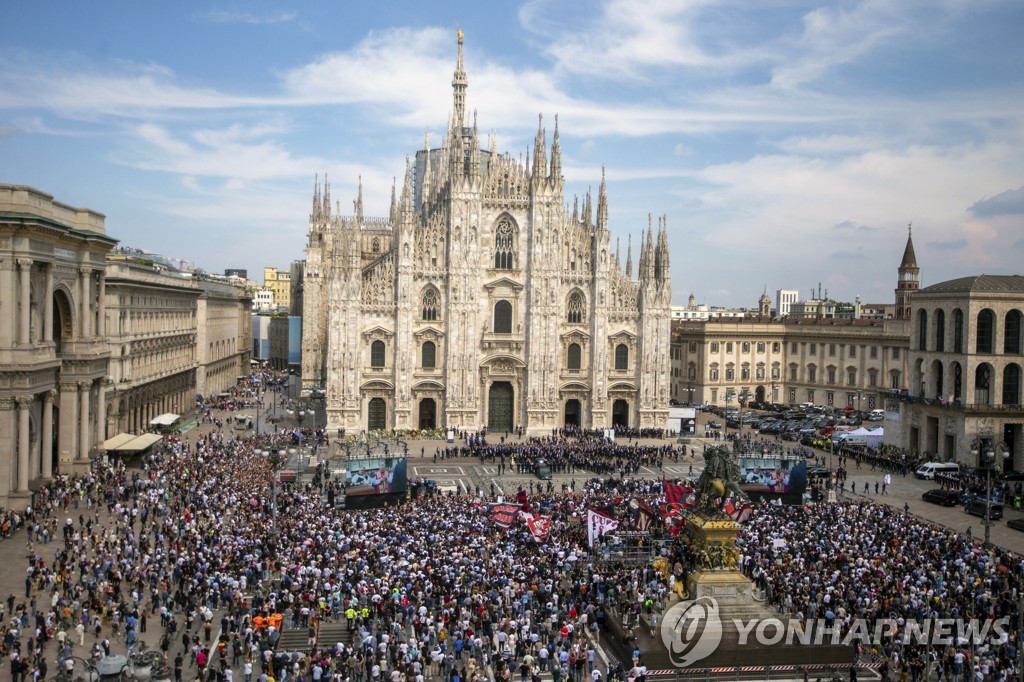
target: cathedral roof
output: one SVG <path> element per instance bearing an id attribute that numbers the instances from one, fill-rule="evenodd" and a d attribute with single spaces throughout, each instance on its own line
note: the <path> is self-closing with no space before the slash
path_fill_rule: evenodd
<path id="1" fill-rule="evenodd" d="M 978 275 L 959 278 L 932 285 L 921 290 L 921 293 L 1024 293 L 1024 276 L 1018 275 L 983 275 Z"/>

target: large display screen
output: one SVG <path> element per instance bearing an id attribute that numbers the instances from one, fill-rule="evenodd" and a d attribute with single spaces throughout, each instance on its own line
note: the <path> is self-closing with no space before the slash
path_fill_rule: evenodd
<path id="1" fill-rule="evenodd" d="M 346 460 L 345 491 L 345 496 L 405 494 L 407 490 L 407 465 L 405 457 L 381 457 L 379 458 L 351 459 Z"/>

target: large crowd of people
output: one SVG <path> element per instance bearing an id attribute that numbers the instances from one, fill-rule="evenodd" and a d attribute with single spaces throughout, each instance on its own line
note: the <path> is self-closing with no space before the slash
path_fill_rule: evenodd
<path id="1" fill-rule="evenodd" d="M 274 499 L 275 463 L 261 453 L 290 445 L 295 434 L 284 432 L 244 438 L 228 432 L 165 443 L 160 455 L 136 470 L 115 462 L 74 478 L 61 477 L 39 497 L 25 524 L 28 562 L 24 595 L 10 595 L 4 604 L 3 646 L 16 681 L 45 679 L 46 671 L 74 667 L 76 658 L 100 658 L 114 646 L 136 647 L 138 638 L 154 644 L 167 658 L 174 679 L 231 680 L 236 671 L 248 682 L 351 680 L 355 682 L 472 682 L 485 679 L 534 682 L 546 671 L 558 682 L 582 682 L 613 674 L 596 654 L 595 633 L 609 614 L 626 622 L 665 604 L 678 575 L 615 559 L 613 535 L 590 548 L 585 520 L 588 507 L 614 510 L 634 498 L 656 509 L 664 499 L 661 481 L 622 478 L 642 464 L 654 468 L 679 453 L 670 446 L 617 445 L 598 438 L 549 438 L 460 449 L 457 455 L 527 465 L 542 458 L 560 472 L 589 471 L 592 478 L 576 488 L 528 495 L 527 505 L 550 519 L 550 533 L 539 542 L 523 523 L 505 530 L 489 523 L 482 495 L 449 495 L 432 488 L 400 504 L 359 511 L 337 510 L 324 499 L 334 483 L 323 467 L 311 482 L 283 485 Z M 759 506 L 743 531 L 741 566 L 778 609 L 801 618 L 907 618 L 933 614 L 988 618 L 1018 614 L 1024 567 L 1019 556 L 981 551 L 968 538 L 881 505 L 856 502 L 805 507 Z M 873 653 L 891 669 L 920 679 L 925 663 L 953 678 L 1004 679 L 1014 671 L 1016 635 L 1002 645 L 982 646 L 965 654 L 955 647 L 930 651 L 884 640 Z M 274 650 L 282 627 L 308 631 L 309 648 L 304 657 Z M 344 623 L 347 642 L 320 644 L 317 623 Z M 666 547 L 672 565 L 692 565 L 683 544 Z M 643 661 L 636 659 L 628 676 L 643 677 Z"/>

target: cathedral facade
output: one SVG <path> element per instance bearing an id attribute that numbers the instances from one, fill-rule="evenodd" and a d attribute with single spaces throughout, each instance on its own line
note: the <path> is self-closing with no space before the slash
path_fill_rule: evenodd
<path id="1" fill-rule="evenodd" d="M 328 428 L 353 431 L 451 428 L 503 432 L 522 426 L 532 434 L 567 425 L 589 428 L 665 426 L 669 398 L 670 304 L 669 249 L 665 219 L 648 226 L 641 245 L 637 280 L 633 279 L 631 248 L 623 271 L 617 247 L 611 251 L 605 179 L 594 203 L 589 193 L 570 207 L 565 199 L 557 116 L 549 154 L 545 129 L 539 124 L 532 155 L 525 162 L 497 152 L 494 137 L 482 146 L 474 114 L 471 124 L 466 113 L 466 80 L 461 33 L 453 82 L 453 113 L 447 134 L 437 149 L 426 143 L 407 166 L 401 193 L 393 190 L 388 218 L 364 217 L 361 185 L 351 217 L 332 210 L 329 184 L 315 186 L 302 286 L 303 311 L 302 386 L 325 388 Z"/>

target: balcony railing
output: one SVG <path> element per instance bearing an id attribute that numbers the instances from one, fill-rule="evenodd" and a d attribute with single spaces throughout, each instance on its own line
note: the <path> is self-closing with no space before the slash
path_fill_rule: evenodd
<path id="1" fill-rule="evenodd" d="M 1024 406 L 1020 403 L 967 403 L 956 400 L 948 400 L 918 396 L 906 395 L 905 402 L 913 404 L 917 404 L 956 410 L 973 411 L 991 411 L 995 412 L 1018 411 L 1024 411 Z"/>

